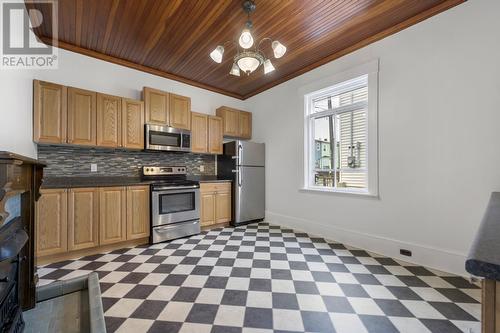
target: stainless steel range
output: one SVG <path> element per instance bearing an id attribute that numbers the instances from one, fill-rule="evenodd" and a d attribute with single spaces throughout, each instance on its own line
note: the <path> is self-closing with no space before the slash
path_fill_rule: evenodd
<path id="1" fill-rule="evenodd" d="M 192 235 L 200 233 L 200 191 L 198 182 L 192 181 L 186 179 L 186 166 L 167 166 L 163 167 L 147 166 L 142 167 L 142 175 L 143 179 L 151 180 L 151 243 L 156 243 Z"/>

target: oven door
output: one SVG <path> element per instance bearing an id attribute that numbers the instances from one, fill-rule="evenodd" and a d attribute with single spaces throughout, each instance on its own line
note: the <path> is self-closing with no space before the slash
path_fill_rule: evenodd
<path id="1" fill-rule="evenodd" d="M 194 220 L 199 220 L 200 216 L 200 200 L 199 187 L 188 186 L 186 187 L 174 187 L 166 189 L 152 189 L 152 227 L 156 226 Z"/>
<path id="2" fill-rule="evenodd" d="M 182 130 L 166 126 L 152 125 L 147 124 L 145 134 L 146 138 L 146 149 L 151 150 L 179 151 L 190 151 L 190 142 L 189 137 L 190 135 Z"/>

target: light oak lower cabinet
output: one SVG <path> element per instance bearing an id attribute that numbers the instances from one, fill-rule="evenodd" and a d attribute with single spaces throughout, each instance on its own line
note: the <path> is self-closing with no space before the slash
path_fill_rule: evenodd
<path id="1" fill-rule="evenodd" d="M 231 182 L 218 182 L 214 183 L 200 183 L 201 201 L 201 226 L 208 226 L 219 223 L 223 223 L 231 221 Z"/>
<path id="2" fill-rule="evenodd" d="M 127 229 L 126 238 L 129 240 L 148 237 L 150 233 L 150 204 L 149 199 L 150 191 L 149 186 L 131 186 L 127 188 Z"/>
<path id="3" fill-rule="evenodd" d="M 86 251 L 126 241 L 139 241 L 148 237 L 150 232 L 149 186 L 139 186 L 62 189 L 42 189 L 40 198 L 36 205 L 36 258 L 51 258 L 55 259 L 60 255 L 70 255 L 72 252 L 82 250 Z"/>
<path id="4" fill-rule="evenodd" d="M 98 189 L 94 188 L 76 188 L 69 190 L 68 199 L 68 249 L 69 251 L 89 248 L 98 246 L 99 242 L 98 235 L 99 206 Z"/>
<path id="5" fill-rule="evenodd" d="M 63 253 L 68 250 L 67 217 L 67 201 L 68 197 L 66 189 L 47 189 L 41 191 L 41 197 L 36 205 L 36 254 L 38 256 L 43 256 Z M 43 221 L 43 223 L 38 222 Z"/>
<path id="6" fill-rule="evenodd" d="M 127 195 L 125 187 L 107 187 L 99 189 L 99 224 L 100 228 L 99 237 L 99 245 L 113 244 L 114 243 L 125 241 L 126 239 L 127 215 Z"/>

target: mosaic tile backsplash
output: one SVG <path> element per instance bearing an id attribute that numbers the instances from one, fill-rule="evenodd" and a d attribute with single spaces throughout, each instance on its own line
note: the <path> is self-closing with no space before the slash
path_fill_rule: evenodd
<path id="1" fill-rule="evenodd" d="M 88 148 L 52 145 L 38 145 L 38 159 L 48 165 L 44 170 L 44 177 L 51 177 L 88 176 L 125 176 L 136 177 L 140 176 L 140 168 L 144 165 L 161 166 L 185 165 L 188 169 L 190 175 L 215 175 L 215 156 L 209 155 L 186 153 L 162 152 L 135 151 L 120 149 Z M 97 172 L 91 172 L 91 163 L 97 164 Z M 199 171 L 202 164 L 204 167 L 204 172 Z"/>

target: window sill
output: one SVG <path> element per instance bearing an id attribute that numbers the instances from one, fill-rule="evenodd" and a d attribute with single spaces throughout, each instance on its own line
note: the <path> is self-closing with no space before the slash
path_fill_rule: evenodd
<path id="1" fill-rule="evenodd" d="M 300 192 L 308 192 L 321 194 L 332 195 L 349 196 L 369 198 L 378 199 L 380 195 L 373 193 L 364 190 L 342 189 L 339 188 L 335 189 L 329 189 L 317 187 L 304 187 L 299 189 Z"/>

